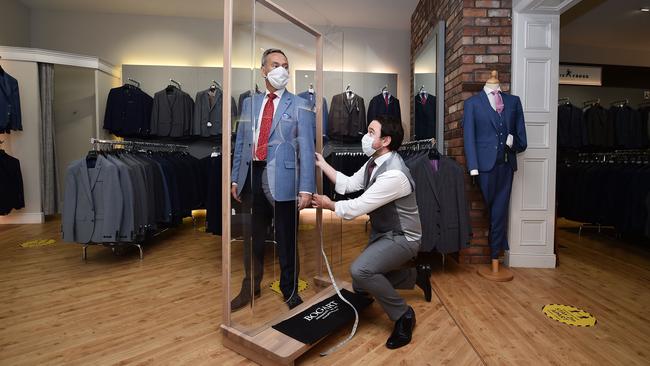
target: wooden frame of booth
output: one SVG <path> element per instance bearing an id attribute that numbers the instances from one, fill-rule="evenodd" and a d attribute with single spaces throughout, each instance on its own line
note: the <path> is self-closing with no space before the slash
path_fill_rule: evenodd
<path id="1" fill-rule="evenodd" d="M 308 350 L 312 345 L 303 344 L 277 331 L 269 326 L 253 336 L 247 334 L 233 327 L 231 321 L 230 295 L 231 269 L 231 225 L 230 176 L 231 156 L 224 152 L 222 159 L 222 284 L 223 291 L 222 308 L 222 341 L 225 346 L 262 365 L 292 365 L 295 359 Z M 316 59 L 315 88 L 317 97 L 321 98 L 323 94 L 323 35 L 318 31 L 273 2 L 266 0 L 255 0 L 256 4 L 262 5 L 315 37 Z M 231 100 L 232 92 L 233 0 L 224 0 L 223 100 Z M 335 290 L 330 286 L 292 310 L 275 319 L 272 323 L 277 323 L 334 294 Z M 322 124 L 323 112 L 321 103 L 316 103 L 316 151 L 322 151 L 323 146 L 322 135 Z M 222 136 L 232 136 L 231 103 L 224 103 L 222 112 L 223 124 Z M 322 276 L 323 270 L 323 259 L 319 254 L 316 258 L 316 272 L 315 283 L 322 287 L 330 284 L 329 279 Z M 322 209 L 316 211 L 316 230 L 322 234 Z M 316 172 L 317 191 L 322 193 L 322 172 L 318 168 Z M 231 151 L 231 139 L 223 138 L 222 151 L 227 152 Z"/>

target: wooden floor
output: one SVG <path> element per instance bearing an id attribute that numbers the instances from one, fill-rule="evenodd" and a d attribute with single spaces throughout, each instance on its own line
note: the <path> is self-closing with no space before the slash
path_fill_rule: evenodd
<path id="1" fill-rule="evenodd" d="M 222 346 L 219 325 L 221 318 L 221 239 L 194 229 L 191 223 L 167 233 L 146 247 L 144 260 L 140 261 L 136 251 L 117 256 L 104 247 L 90 247 L 87 262 L 81 261 L 81 246 L 60 242 L 58 231 L 61 223 L 55 220 L 42 225 L 0 225 L 0 365 L 41 365 L 46 364 L 87 365 L 132 364 L 247 365 L 248 361 Z M 507 283 L 491 283 L 477 276 L 474 266 L 459 266 L 450 261 L 434 270 L 433 284 L 437 294 L 431 303 L 425 303 L 417 290 L 402 292 L 418 314 L 413 343 L 396 351 L 386 350 L 384 343 L 393 326 L 376 303 L 363 313 L 356 336 L 343 350 L 324 358 L 318 354 L 345 337 L 350 329 L 344 329 L 321 343 L 296 362 L 301 365 L 482 365 L 650 365 L 650 252 L 647 246 L 625 243 L 594 233 L 586 233 L 579 239 L 575 228 L 565 221 L 558 232 L 561 266 L 556 269 L 514 269 L 515 280 Z M 542 306 L 551 303 L 574 305 L 594 314 L 599 321 L 594 328 L 574 328 L 546 318 L 541 311 Z M 344 225 L 340 236 L 344 242 L 339 268 L 346 267 L 362 247 L 365 221 L 358 220 Z M 22 249 L 20 243 L 30 239 L 57 239 L 55 245 Z"/>

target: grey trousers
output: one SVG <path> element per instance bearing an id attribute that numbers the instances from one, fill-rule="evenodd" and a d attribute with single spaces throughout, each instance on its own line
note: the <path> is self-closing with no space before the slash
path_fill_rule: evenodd
<path id="1" fill-rule="evenodd" d="M 396 321 L 407 311 L 408 307 L 405 300 L 397 293 L 396 289 L 413 289 L 416 281 L 416 268 L 401 268 L 406 262 L 416 257 L 419 249 L 419 242 L 410 242 L 402 235 L 395 235 L 391 232 L 381 234 L 371 239 L 368 245 L 352 264 L 350 268 L 354 291 L 368 292 L 377 300 L 392 321 Z"/>

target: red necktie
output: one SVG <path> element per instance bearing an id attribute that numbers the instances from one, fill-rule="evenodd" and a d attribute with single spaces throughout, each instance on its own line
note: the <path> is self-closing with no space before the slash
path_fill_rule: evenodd
<path id="1" fill-rule="evenodd" d="M 377 166 L 374 160 L 368 163 L 368 180 L 370 180 L 375 167 Z"/>
<path id="2" fill-rule="evenodd" d="M 256 156 L 258 160 L 265 160 L 267 156 L 268 148 L 268 142 L 271 128 L 273 120 L 274 110 L 274 105 L 273 100 L 278 96 L 273 93 L 269 93 L 267 102 L 264 107 L 259 135 L 258 138 L 256 152 Z"/>
<path id="3" fill-rule="evenodd" d="M 425 105 L 427 100 L 427 97 L 423 95 L 421 99 L 422 106 L 423 105 Z"/>
<path id="4" fill-rule="evenodd" d="M 386 107 L 386 109 L 388 109 L 389 101 L 388 94 L 385 94 L 384 96 Z"/>

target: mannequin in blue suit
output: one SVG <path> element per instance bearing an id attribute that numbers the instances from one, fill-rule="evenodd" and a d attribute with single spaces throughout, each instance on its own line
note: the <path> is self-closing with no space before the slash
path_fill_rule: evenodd
<path id="1" fill-rule="evenodd" d="M 523 110 L 519 97 L 513 95 L 501 93 L 495 71 L 492 79 L 488 80 L 483 90 L 465 101 L 463 122 L 464 134 L 464 144 L 467 167 L 472 176 L 478 176 L 478 181 L 490 214 L 490 224 L 489 239 L 492 260 L 497 259 L 502 250 L 508 250 L 507 231 L 509 202 L 512 185 L 513 172 L 517 170 L 516 154 L 525 151 L 527 147 L 527 142 Z M 497 107 L 499 95 L 503 102 L 503 109 L 500 114 Z"/>
<path id="2" fill-rule="evenodd" d="M 253 95 L 244 100 L 235 143 L 231 176 L 232 182 L 231 193 L 234 199 L 242 203 L 243 211 L 252 212 L 252 243 L 245 239 L 244 248 L 245 276 L 240 294 L 231 301 L 231 309 L 236 310 L 248 304 L 253 296 L 259 296 L 263 270 L 264 246 L 267 230 L 274 218 L 275 237 L 281 270 L 280 287 L 287 305 L 292 308 L 302 303 L 297 290 L 299 263 L 296 243 L 298 211 L 310 205 L 315 186 L 314 136 L 315 116 L 307 101 L 290 93 L 285 89 L 288 78 L 288 60 L 280 49 L 268 49 L 262 56 L 262 74 L 266 80 L 266 93 Z M 265 122 L 270 122 L 273 118 L 265 140 Z"/>

